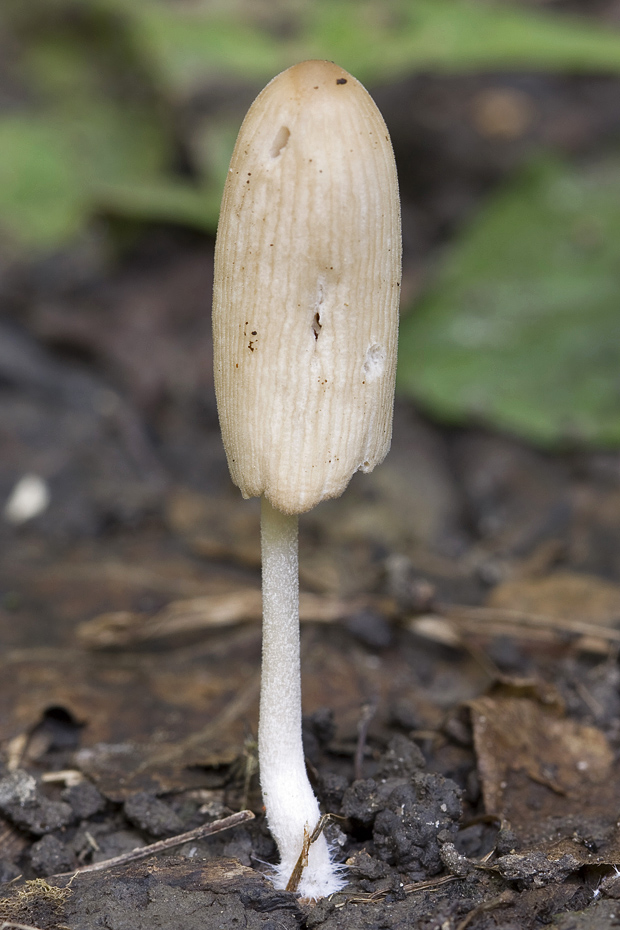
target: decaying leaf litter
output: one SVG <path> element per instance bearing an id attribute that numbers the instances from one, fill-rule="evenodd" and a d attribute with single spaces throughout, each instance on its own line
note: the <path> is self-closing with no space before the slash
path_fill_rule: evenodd
<path id="1" fill-rule="evenodd" d="M 4 276 L 2 435 L 6 438 L 0 476 L 6 499 L 22 474 L 43 474 L 52 495 L 48 509 L 21 527 L 3 521 L 1 734 L 3 748 L 0 918 L 39 928 L 97 925 L 138 928 L 173 919 L 176 925 L 283 927 L 438 927 L 611 926 L 617 908 L 620 849 L 617 832 L 618 693 L 620 470 L 616 453 L 543 454 L 511 438 L 478 429 L 442 429 L 399 403 L 392 451 L 382 468 L 303 520 L 301 544 L 305 743 L 309 770 L 324 807 L 335 815 L 328 831 L 349 864 L 350 885 L 343 894 L 311 908 L 272 887 L 260 873 L 276 852 L 261 820 L 255 749 L 260 641 L 258 512 L 229 486 L 210 384 L 209 243 L 154 229 L 110 271 L 27 269 Z M 468 95 L 461 86 L 463 122 L 440 128 L 435 144 L 457 168 L 448 202 L 404 188 L 406 210 L 424 215 L 428 238 L 410 252 L 408 287 L 413 291 L 446 222 L 455 224 L 525 144 L 523 136 L 497 147 L 468 123 Z M 257 818 L 222 833 L 94 872 L 76 870 L 182 834 L 248 807 Z M 586 118 L 575 98 L 588 85 L 532 76 L 550 99 L 559 98 L 577 125 Z M 390 105 L 416 107 L 412 86 L 399 86 Z M 433 89 L 457 107 L 458 83 L 446 79 Z M 600 145 L 615 123 L 601 103 Z M 476 93 L 495 87 L 490 78 L 475 80 Z M 421 81 L 420 123 L 430 91 Z M 487 163 L 472 171 L 473 154 L 483 152 Z"/>

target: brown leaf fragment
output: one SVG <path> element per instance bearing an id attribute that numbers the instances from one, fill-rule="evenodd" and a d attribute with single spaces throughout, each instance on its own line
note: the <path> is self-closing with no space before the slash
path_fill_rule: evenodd
<path id="1" fill-rule="evenodd" d="M 615 827 L 614 811 L 617 804 L 609 795 L 613 771 L 613 756 L 604 734 L 597 729 L 560 716 L 529 697 L 501 696 L 483 696 L 470 702 L 476 756 L 486 811 L 509 821 L 514 829 L 532 839 L 553 838 L 548 835 L 550 821 L 576 811 L 588 817 L 603 817 L 603 822 Z M 559 840 L 561 832 L 552 837 Z"/>
<path id="2" fill-rule="evenodd" d="M 620 585 L 590 575 L 567 572 L 558 572 L 539 578 L 519 579 L 505 582 L 494 588 L 487 601 L 487 606 L 504 609 L 508 609 L 570 621 L 581 621 L 585 624 L 620 626 Z"/>
<path id="3" fill-rule="evenodd" d="M 257 712 L 259 639 L 253 632 L 246 636 L 238 631 L 231 643 L 210 643 L 208 648 L 122 656 L 81 652 L 77 650 L 16 650 L 6 654 L 1 664 L 0 687 L 0 740 L 12 746 L 16 736 L 25 735 L 19 758 L 27 758 L 29 741 L 50 708 L 60 709 L 81 725 L 75 729 L 79 750 L 71 763 L 88 774 L 103 792 L 112 791 L 117 799 L 123 799 L 128 792 L 142 790 L 173 790 L 183 787 L 209 787 L 208 767 L 217 770 L 233 761 L 241 752 L 246 735 L 255 728 Z"/>
<path id="4" fill-rule="evenodd" d="M 404 625 L 417 635 L 444 644 L 462 648 L 466 648 L 472 637 L 485 640 L 495 636 L 506 636 L 519 640 L 555 644 L 564 646 L 568 644 L 575 650 L 610 655 L 620 642 L 620 630 L 617 626 L 592 620 L 551 614 L 535 613 L 510 607 L 492 606 L 473 607 L 468 605 L 436 604 L 438 614 L 426 614 L 409 618 Z"/>
<path id="5" fill-rule="evenodd" d="M 569 856 L 577 862 L 579 867 L 586 866 L 608 866 L 612 867 L 620 863 L 620 835 L 616 823 L 607 824 L 606 827 L 599 824 L 599 829 L 597 835 L 595 821 L 590 822 L 591 831 L 589 835 L 580 834 L 579 829 L 574 829 L 572 834 L 556 841 L 541 845 L 541 847 L 550 861 L 558 861 Z M 580 827 L 583 831 L 583 824 L 579 825 L 574 819 L 567 818 L 573 827 Z"/>
<path id="6" fill-rule="evenodd" d="M 99 790 L 109 799 L 115 802 L 121 802 L 139 790 L 160 794 L 184 789 L 214 787 L 223 783 L 225 779 L 220 770 L 233 762 L 239 752 L 231 748 L 227 753 L 222 746 L 213 746 L 212 752 L 205 754 L 204 767 L 184 767 L 181 762 L 174 764 L 161 764 L 154 767 L 149 764 L 149 754 L 152 748 L 147 745 L 128 742 L 117 744 L 99 744 L 91 748 L 80 750 L 75 760 L 84 773 L 95 782 Z"/>

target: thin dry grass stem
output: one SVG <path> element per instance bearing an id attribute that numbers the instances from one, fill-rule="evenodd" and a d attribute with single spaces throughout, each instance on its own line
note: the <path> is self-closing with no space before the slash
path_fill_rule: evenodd
<path id="1" fill-rule="evenodd" d="M 410 894 L 434 889 L 453 882 L 462 880 L 461 876 L 451 875 L 445 875 L 438 878 L 407 884 L 402 887 L 405 894 Z M 336 905 L 337 909 L 351 903 L 360 904 L 373 903 L 381 900 L 390 892 L 381 890 L 373 893 L 348 896 L 345 900 Z"/>

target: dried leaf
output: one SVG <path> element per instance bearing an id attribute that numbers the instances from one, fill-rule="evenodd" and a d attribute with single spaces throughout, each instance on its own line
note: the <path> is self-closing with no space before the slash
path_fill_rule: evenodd
<path id="1" fill-rule="evenodd" d="M 594 576 L 569 572 L 557 572 L 542 578 L 525 578 L 504 582 L 495 587 L 487 600 L 487 606 L 573 621 L 580 621 L 586 624 L 620 627 L 620 585 Z"/>
<path id="2" fill-rule="evenodd" d="M 617 808 L 620 796 L 613 774 L 614 757 L 606 738 L 600 730 L 561 716 L 531 698 L 499 695 L 480 697 L 470 702 L 476 754 L 486 812 L 506 819 L 528 845 L 542 841 L 547 844 L 577 832 L 586 838 L 589 832 L 615 834 Z"/>

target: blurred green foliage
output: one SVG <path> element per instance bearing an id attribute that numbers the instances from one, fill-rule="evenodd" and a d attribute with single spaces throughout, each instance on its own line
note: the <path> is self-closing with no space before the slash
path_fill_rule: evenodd
<path id="1" fill-rule="evenodd" d="M 181 113 L 191 96 L 215 78 L 220 83 L 252 80 L 259 86 L 289 64 L 310 57 L 332 58 L 367 82 L 387 81 L 422 69 L 454 70 L 508 67 L 620 70 L 620 35 L 589 25 L 481 0 L 323 0 L 258 3 L 247 0 L 198 0 L 192 3 L 144 0 L 5 0 L 0 11 L 0 23 L 13 53 L 5 62 L 21 89 L 21 105 L 0 111 L 0 235 L 6 244 L 38 250 L 52 250 L 72 240 L 96 213 L 107 212 L 139 219 L 171 221 L 209 231 L 215 230 L 221 188 L 234 138 L 232 126 L 210 126 L 202 139 L 184 139 Z M 189 176 L 174 170 L 180 145 L 194 157 Z"/>
<path id="2" fill-rule="evenodd" d="M 548 161 L 538 162 L 492 200 L 453 249 L 432 292 L 401 325 L 399 387 L 432 412 L 453 423 L 487 422 L 551 447 L 588 443 L 611 446 L 620 444 L 620 162 L 616 160 L 575 168 Z"/>
<path id="3" fill-rule="evenodd" d="M 620 73 L 620 33 L 594 24 L 490 0 L 132 0 L 4 0 L 0 6 L 0 61 L 3 81 L 12 91 L 0 101 L 0 243 L 7 254 L 49 253 L 73 242 L 101 214 L 177 224 L 214 233 L 221 191 L 240 114 L 192 122 L 196 99 L 211 87 L 261 85 L 290 64 L 309 57 L 333 58 L 367 84 L 394 80 L 421 70 L 449 72 L 529 68 L 595 73 Z M 539 164 L 498 197 L 457 243 L 433 291 L 403 324 L 400 389 L 449 421 L 484 420 L 550 445 L 573 440 L 620 444 L 619 325 L 615 305 L 619 233 L 620 163 L 608 164 L 604 171 L 575 171 L 550 162 Z"/>
<path id="4" fill-rule="evenodd" d="M 247 1 L 227 4 L 200 3 L 182 6 L 163 2 L 141 2 L 136 9 L 135 22 L 141 38 L 167 85 L 184 94 L 210 74 L 250 77 L 262 82 L 297 61 L 317 57 L 336 61 L 366 84 L 396 79 L 419 70 L 451 71 L 523 68 L 608 71 L 620 71 L 620 36 L 584 21 L 549 16 L 489 0 L 312 0 L 304 3 L 273 4 L 270 18 L 261 17 Z"/>

